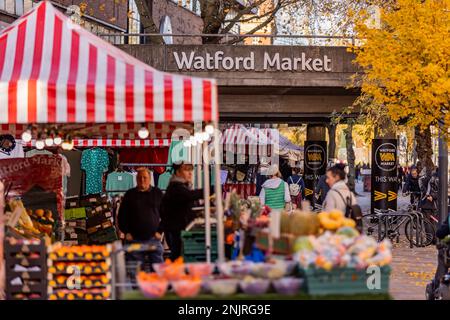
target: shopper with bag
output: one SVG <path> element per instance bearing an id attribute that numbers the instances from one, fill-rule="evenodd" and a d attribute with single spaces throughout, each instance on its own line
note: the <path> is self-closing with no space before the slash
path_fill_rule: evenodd
<path id="1" fill-rule="evenodd" d="M 259 196 L 261 204 L 265 205 L 274 210 L 282 210 L 286 208 L 290 209 L 291 198 L 288 184 L 281 179 L 281 174 L 277 165 L 275 164 L 269 167 L 266 173 L 270 178 L 263 183 L 262 188 Z"/>
<path id="2" fill-rule="evenodd" d="M 292 173 L 292 175 L 288 178 L 287 182 L 289 186 L 290 195 L 291 197 L 292 203 L 295 208 L 300 208 L 301 206 L 302 199 L 304 199 L 304 195 L 305 185 L 304 181 L 300 173 L 300 169 L 298 168 L 293 168 Z"/>
<path id="3" fill-rule="evenodd" d="M 323 204 L 323 211 L 329 212 L 333 210 L 338 210 L 344 213 L 347 218 L 351 218 L 356 221 L 357 228 L 361 233 L 362 229 L 362 212 L 360 207 L 357 203 L 356 197 L 348 187 L 345 180 L 346 180 L 345 165 L 341 164 L 337 164 L 327 169 L 326 175 L 326 181 L 330 188 L 329 192 L 328 192 Z"/>

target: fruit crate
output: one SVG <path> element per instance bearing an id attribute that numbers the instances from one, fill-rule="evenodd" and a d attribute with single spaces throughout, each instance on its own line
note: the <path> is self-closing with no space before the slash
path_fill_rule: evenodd
<path id="1" fill-rule="evenodd" d="M 45 300 L 47 297 L 47 250 L 44 241 L 36 241 L 36 243 L 31 243 L 23 242 L 12 243 L 6 239 L 4 243 L 5 267 L 6 271 L 5 276 L 6 286 L 5 291 L 7 300 L 24 300 L 28 299 L 35 300 Z M 22 270 L 16 270 L 16 267 L 20 267 Z M 18 279 L 21 283 L 19 284 L 15 283 Z"/>
<path id="2" fill-rule="evenodd" d="M 205 231 L 183 231 L 181 236 L 183 243 L 183 250 L 184 256 L 205 254 Z M 211 234 L 211 254 L 217 254 L 217 235 L 214 230 Z"/>
<path id="3" fill-rule="evenodd" d="M 186 254 L 183 256 L 184 262 L 188 263 L 199 262 L 206 262 L 206 253 L 202 252 L 204 253 L 198 254 Z M 217 254 L 212 252 L 211 255 L 211 262 L 213 262 L 217 260 Z"/>
<path id="4" fill-rule="evenodd" d="M 291 254 L 293 250 L 293 246 L 295 241 L 295 236 L 288 234 L 281 234 L 279 239 L 273 239 L 273 243 L 272 252 L 276 254 L 287 255 Z M 269 251 L 269 236 L 267 232 L 259 231 L 261 232 L 257 232 L 256 237 L 255 244 L 258 249 L 265 251 Z"/>
<path id="5" fill-rule="evenodd" d="M 371 281 L 370 277 L 376 276 L 377 272 L 366 272 L 366 269 L 359 270 L 352 268 L 337 268 L 327 271 L 323 269 L 311 268 L 300 268 L 300 275 L 305 278 L 305 288 L 307 293 L 311 295 L 332 295 L 336 294 L 341 295 L 366 294 L 387 294 L 389 289 L 389 280 L 391 269 L 389 266 L 384 266 L 379 269 L 379 273 L 380 277 L 379 282 L 379 288 L 370 288 L 370 284 L 376 284 L 377 281 Z"/>

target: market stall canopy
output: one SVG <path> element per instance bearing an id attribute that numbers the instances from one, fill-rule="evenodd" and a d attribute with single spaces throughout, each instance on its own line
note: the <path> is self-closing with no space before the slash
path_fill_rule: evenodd
<path id="1" fill-rule="evenodd" d="M 210 122 L 218 119 L 217 87 L 215 80 L 168 74 L 156 70 L 97 37 L 73 22 L 48 1 L 43 1 L 0 33 L 0 124 L 39 123 L 74 123 L 89 124 L 102 123 L 193 122 L 197 121 Z"/>
<path id="2" fill-rule="evenodd" d="M 261 128 L 251 127 L 249 128 L 241 124 L 237 124 L 223 130 L 222 138 L 221 142 L 224 146 L 224 150 L 233 153 L 255 155 L 265 153 L 270 154 L 272 150 L 278 153 L 282 157 L 294 161 L 300 161 L 303 157 L 303 147 L 293 144 L 289 139 L 282 135 L 280 133 L 277 129 L 271 128 Z"/>

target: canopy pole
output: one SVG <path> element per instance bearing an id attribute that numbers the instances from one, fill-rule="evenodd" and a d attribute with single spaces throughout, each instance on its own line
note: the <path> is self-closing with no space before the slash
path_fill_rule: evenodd
<path id="1" fill-rule="evenodd" d="M 220 158 L 221 154 L 219 151 L 220 150 L 219 131 L 218 121 L 217 120 L 213 122 L 214 130 L 214 167 L 216 180 L 215 185 L 216 208 L 217 230 L 218 259 L 219 263 L 225 262 L 224 232 L 224 228 L 223 219 L 224 211 L 222 197 L 222 187 L 220 179 L 220 166 L 222 162 Z"/>
<path id="2" fill-rule="evenodd" d="M 210 216 L 211 212 L 210 203 L 210 168 L 209 170 L 210 163 L 209 150 L 208 146 L 208 142 L 203 142 L 203 160 L 204 180 L 203 185 L 204 183 L 204 198 L 205 202 L 204 206 L 205 218 L 205 234 L 206 256 L 206 262 L 209 263 L 211 262 L 211 225 Z"/>
<path id="3" fill-rule="evenodd" d="M 195 157 L 196 163 L 195 161 L 196 175 L 196 181 L 197 181 L 196 185 L 196 189 L 201 189 L 202 187 L 202 156 L 201 158 L 202 150 L 202 142 L 197 142 L 196 146 L 195 147 Z"/>

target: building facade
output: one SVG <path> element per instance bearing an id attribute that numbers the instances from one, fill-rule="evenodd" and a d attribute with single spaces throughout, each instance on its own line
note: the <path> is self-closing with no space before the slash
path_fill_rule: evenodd
<path id="1" fill-rule="evenodd" d="M 128 0 L 116 0 L 112 1 L 94 0 L 85 1 L 81 0 L 56 0 L 52 2 L 55 6 L 64 11 L 71 5 L 75 5 L 79 7 L 82 15 L 80 24 L 91 32 L 98 34 L 119 33 L 127 31 L 128 25 Z M 0 24 L 5 26 L 11 23 L 17 18 L 25 13 L 38 3 L 41 2 L 36 0 L 0 0 Z"/>

